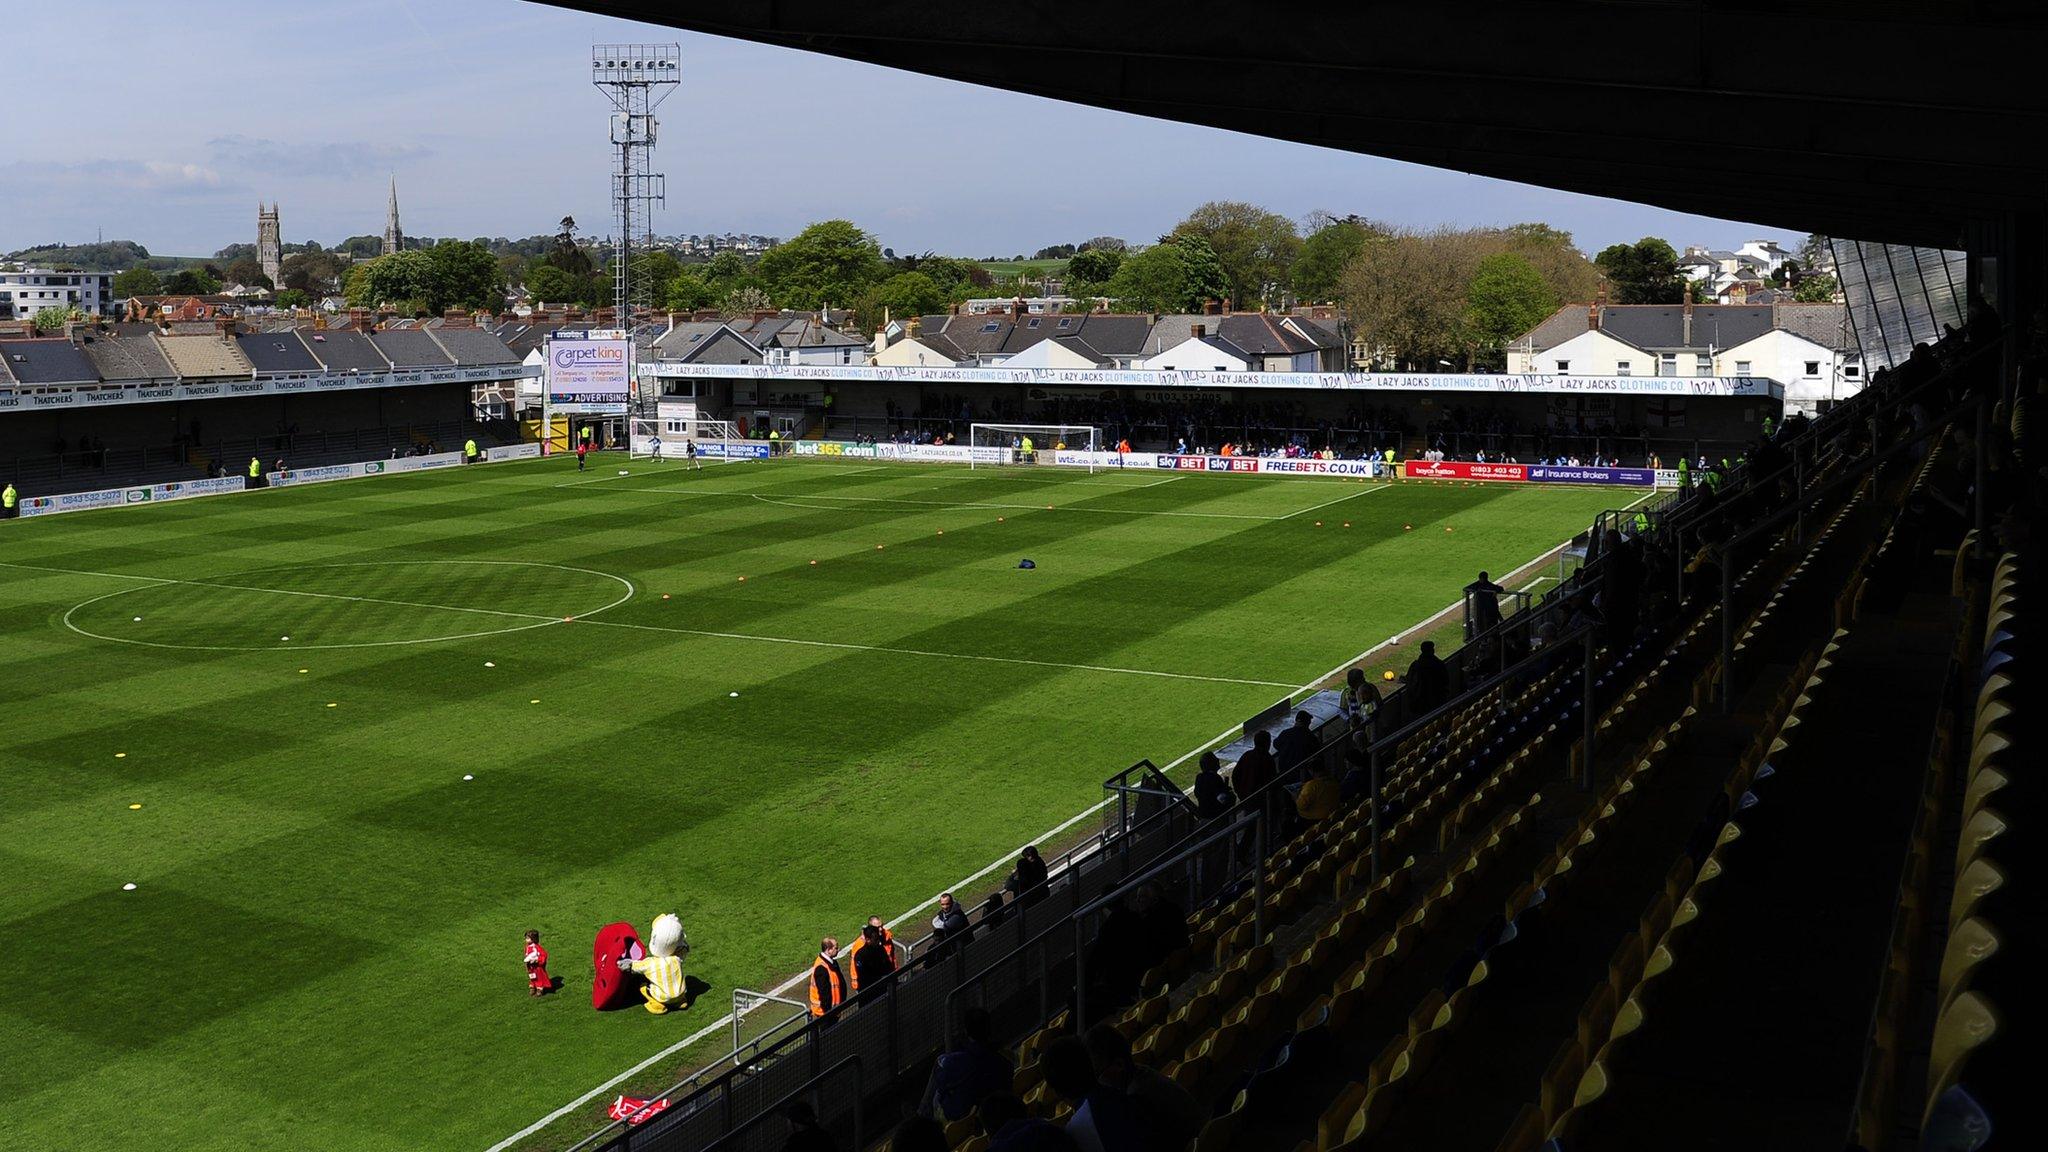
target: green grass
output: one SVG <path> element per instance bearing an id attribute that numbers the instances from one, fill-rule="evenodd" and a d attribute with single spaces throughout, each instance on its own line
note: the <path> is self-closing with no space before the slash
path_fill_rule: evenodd
<path id="1" fill-rule="evenodd" d="M 1007 277 L 1023 276 L 1034 278 L 1063 274 L 1068 262 L 1063 259 L 1027 260 L 978 261 L 979 265 L 999 279 Z"/>
<path id="2" fill-rule="evenodd" d="M 909 909 L 1099 800 L 1101 779 L 1143 756 L 1164 764 L 1447 604 L 1480 567 L 1499 573 L 1539 554 L 1629 495 L 1595 491 L 785 462 L 681 469 L 611 461 L 585 476 L 549 460 L 0 524 L 0 932 L 10 964 L 0 1005 L 0 1147 L 159 1148 L 483 1149 L 716 1018 L 736 986 L 768 988 L 804 965 L 819 934 Z M 688 1014 L 592 1013 L 586 956 L 595 925 L 678 910 L 697 949 L 689 967 L 717 990 Z M 524 995 L 519 935 L 541 928 L 567 989 L 538 1003 Z M 563 1122 L 580 1133 L 599 1117 L 600 1102 Z"/>

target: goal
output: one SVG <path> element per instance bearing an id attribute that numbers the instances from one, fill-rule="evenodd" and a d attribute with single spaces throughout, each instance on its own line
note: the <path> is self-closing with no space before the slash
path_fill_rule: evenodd
<path id="1" fill-rule="evenodd" d="M 679 462 L 689 459 L 688 446 L 694 441 L 697 460 L 702 463 L 724 463 L 748 459 L 766 459 L 768 446 L 764 443 L 747 441 L 729 421 L 696 418 L 662 419 L 635 417 L 630 420 L 630 458 L 635 459 L 656 459 Z"/>
<path id="2" fill-rule="evenodd" d="M 1102 440 L 1100 431 L 1095 427 L 1057 424 L 1011 424 L 975 423 L 970 426 L 970 467 L 1052 464 L 1055 451 L 1073 454 L 1062 462 L 1085 467 L 1091 472 L 1102 466 Z"/>

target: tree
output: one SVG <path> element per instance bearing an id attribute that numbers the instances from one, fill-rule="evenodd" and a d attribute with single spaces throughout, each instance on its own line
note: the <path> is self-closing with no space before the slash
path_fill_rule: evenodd
<path id="1" fill-rule="evenodd" d="M 748 286 L 736 289 L 729 293 L 720 305 L 720 314 L 723 319 L 730 320 L 758 311 L 766 310 L 772 307 L 770 299 L 764 291 L 757 287 Z"/>
<path id="2" fill-rule="evenodd" d="M 1466 294 L 1465 338 L 1474 358 L 1497 365 L 1508 342 L 1533 328 L 1555 309 L 1559 302 L 1531 261 L 1514 252 L 1500 252 L 1479 261 Z"/>
<path id="3" fill-rule="evenodd" d="M 162 286 L 165 295 L 207 295 L 217 293 L 221 286 L 220 278 L 210 274 L 203 268 L 187 268 L 180 270 L 165 279 Z"/>
<path id="4" fill-rule="evenodd" d="M 589 296 L 590 278 L 573 276 L 551 263 L 544 262 L 528 268 L 524 285 L 536 302 L 566 304 L 583 304 Z"/>
<path id="5" fill-rule="evenodd" d="M 286 289 L 278 292 L 275 298 L 275 303 L 279 308 L 295 309 L 309 306 L 311 302 L 309 295 L 302 290 Z"/>
<path id="6" fill-rule="evenodd" d="M 1078 248 L 1072 244 L 1058 244 L 1044 247 L 1038 250 L 1032 255 L 1031 260 L 1058 260 L 1073 256 Z"/>
<path id="7" fill-rule="evenodd" d="M 435 274 L 433 261 L 426 250 L 407 250 L 377 258 L 356 267 L 349 276 L 346 289 L 347 302 L 353 307 L 368 307 L 409 305 L 402 310 L 410 313 L 433 310 L 428 303 Z"/>
<path id="8" fill-rule="evenodd" d="M 1836 300 L 1840 288 L 1835 277 L 1825 274 L 1808 274 L 1799 280 L 1794 290 L 1794 300 L 1803 303 L 1830 303 Z"/>
<path id="9" fill-rule="evenodd" d="M 662 298 L 666 308 L 677 311 L 693 311 L 710 306 L 721 296 L 700 270 L 686 267 L 669 280 Z"/>
<path id="10" fill-rule="evenodd" d="M 275 286 L 264 272 L 261 264 L 252 256 L 240 256 L 230 261 L 222 272 L 227 281 L 249 287 L 271 288 Z"/>
<path id="11" fill-rule="evenodd" d="M 496 259 L 485 245 L 467 241 L 445 241 L 425 250 L 429 266 L 428 291 L 424 296 L 431 311 L 439 313 L 450 307 L 497 311 L 505 302 L 505 283 Z"/>
<path id="12" fill-rule="evenodd" d="M 1808 271 L 1834 267 L 1830 238 L 1817 233 L 1811 233 L 1804 238 L 1797 252 L 1796 257 L 1801 268 Z"/>
<path id="13" fill-rule="evenodd" d="M 794 237 L 769 250 L 757 261 L 757 271 L 770 297 L 786 307 L 809 310 L 831 303 L 849 304 L 882 279 L 886 270 L 877 241 L 847 220 L 830 220 L 810 225 Z"/>
<path id="14" fill-rule="evenodd" d="M 1346 268 L 1337 294 L 1348 310 L 1353 325 L 1376 364 L 1431 370 L 1441 366 L 1440 361 L 1461 360 L 1468 354 L 1466 319 L 1470 286 L 1481 261 L 1490 253 L 1483 233 L 1442 228 L 1427 232 L 1403 230 L 1372 239 Z"/>
<path id="15" fill-rule="evenodd" d="M 1345 267 L 1361 252 L 1368 241 L 1376 234 L 1384 235 L 1384 231 L 1355 216 L 1331 219 L 1315 228 L 1303 242 L 1292 269 L 1291 284 L 1296 293 L 1304 300 L 1325 301 L 1333 298 L 1340 284 Z"/>
<path id="16" fill-rule="evenodd" d="M 573 217 L 565 216 L 560 222 L 560 228 L 546 257 L 548 263 L 578 279 L 590 277 L 595 270 L 589 255 L 575 239 L 576 225 Z"/>
<path id="17" fill-rule="evenodd" d="M 1095 237 L 1079 245 L 1077 251 L 1091 251 L 1100 250 L 1105 251 L 1124 252 L 1129 247 L 1123 239 L 1117 237 L 1104 235 Z"/>
<path id="18" fill-rule="evenodd" d="M 918 316 L 942 311 L 949 302 L 946 290 L 929 276 L 920 271 L 899 273 L 874 288 L 873 305 L 877 310 L 876 315 L 862 317 L 877 324 L 880 320 L 880 309 L 885 308 L 892 317 Z"/>
<path id="19" fill-rule="evenodd" d="M 378 256 L 382 250 L 382 236 L 366 235 L 348 237 L 337 246 L 336 251 L 353 259 L 364 260 Z"/>
<path id="20" fill-rule="evenodd" d="M 1654 237 L 1645 237 L 1634 245 L 1616 244 L 1602 250 L 1595 258 L 1594 263 L 1606 278 L 1613 292 L 1613 302 L 1620 304 L 1681 304 L 1685 298 L 1685 284 L 1677 269 L 1677 254 L 1669 243 Z"/>
<path id="21" fill-rule="evenodd" d="M 1537 270 L 1557 302 L 1591 302 L 1599 290 L 1600 272 L 1577 247 L 1571 233 L 1539 222 L 1512 225 L 1501 232 L 1507 251 L 1522 256 Z"/>
<path id="22" fill-rule="evenodd" d="M 46 306 L 35 312 L 32 322 L 36 331 L 45 335 L 61 332 L 67 322 L 86 319 L 85 314 L 75 307 L 63 306 Z"/>
<path id="23" fill-rule="evenodd" d="M 112 290 L 117 298 L 124 299 L 141 296 L 157 295 L 162 293 L 162 280 L 154 271 L 146 267 L 136 267 L 120 273 L 112 280 Z"/>
<path id="24" fill-rule="evenodd" d="M 1219 260 L 1207 243 L 1196 235 L 1174 236 L 1126 258 L 1103 290 L 1103 294 L 1116 298 L 1125 309 L 1166 313 L 1198 310 L 1206 300 L 1220 298 L 1227 290 Z"/>
<path id="25" fill-rule="evenodd" d="M 1124 260 L 1124 252 L 1120 249 L 1106 248 L 1088 248 L 1073 255 L 1068 262 L 1067 274 L 1070 295 L 1077 285 L 1100 285 L 1108 282 L 1114 277 Z"/>
<path id="26" fill-rule="evenodd" d="M 334 252 L 310 250 L 286 256 L 280 265 L 280 278 L 284 289 L 298 291 L 315 298 L 331 294 L 338 289 L 349 268 L 348 260 Z"/>
<path id="27" fill-rule="evenodd" d="M 1207 241 L 1221 263 L 1228 297 L 1239 307 L 1247 307 L 1273 299 L 1284 285 L 1302 243 L 1292 219 L 1245 202 L 1217 201 L 1201 205 L 1175 228 L 1173 234 L 1195 236 Z"/>

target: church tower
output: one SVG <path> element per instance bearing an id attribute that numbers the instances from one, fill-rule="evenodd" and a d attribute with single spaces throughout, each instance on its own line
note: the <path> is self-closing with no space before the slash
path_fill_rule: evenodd
<path id="1" fill-rule="evenodd" d="M 391 254 L 404 250 L 404 238 L 400 225 L 398 203 L 396 193 L 394 176 L 391 182 L 386 227 L 384 231 L 381 250 L 383 254 Z"/>
<path id="2" fill-rule="evenodd" d="M 265 276 L 269 278 L 274 289 L 281 289 L 281 234 L 278 205 L 274 204 L 266 209 L 259 200 L 259 212 L 257 248 L 257 259 Z"/>

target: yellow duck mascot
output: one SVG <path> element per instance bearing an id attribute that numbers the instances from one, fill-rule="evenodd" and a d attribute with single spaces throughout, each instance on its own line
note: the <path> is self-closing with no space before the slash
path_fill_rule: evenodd
<path id="1" fill-rule="evenodd" d="M 638 961 L 622 956 L 616 962 L 622 971 L 630 970 L 644 979 L 641 991 L 648 1013 L 663 1014 L 675 1007 L 687 1007 L 682 962 L 691 950 L 676 914 L 668 913 L 655 917 L 647 944 L 647 955 Z"/>

